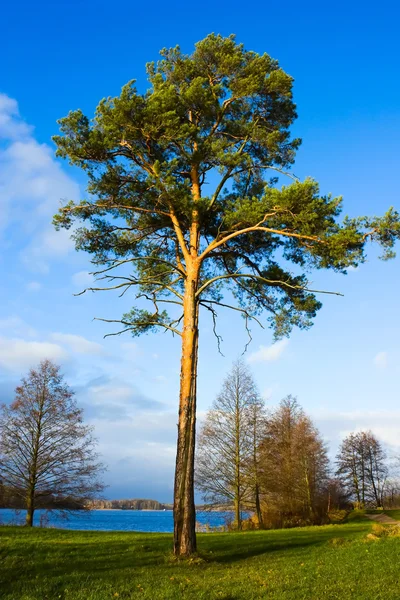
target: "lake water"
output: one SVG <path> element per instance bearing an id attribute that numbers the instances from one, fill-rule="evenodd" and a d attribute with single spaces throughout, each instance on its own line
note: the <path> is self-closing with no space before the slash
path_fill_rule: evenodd
<path id="1" fill-rule="evenodd" d="M 77 530 L 131 531 L 154 532 L 173 532 L 173 511 L 148 511 L 126 510 L 94 510 L 88 513 L 80 512 L 70 514 L 67 520 L 61 517 L 56 511 L 47 513 L 43 510 L 36 510 L 34 517 L 34 525 L 40 526 L 41 520 L 45 526 Z M 228 522 L 232 520 L 233 515 L 229 512 L 197 512 L 196 521 L 201 524 L 216 527 L 224 526 Z M 22 525 L 25 521 L 25 511 L 16 511 L 9 509 L 0 509 L 0 524 L 15 524 Z"/>

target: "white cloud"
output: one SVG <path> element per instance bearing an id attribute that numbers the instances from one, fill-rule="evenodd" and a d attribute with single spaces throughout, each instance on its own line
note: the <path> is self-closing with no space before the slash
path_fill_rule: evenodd
<path id="1" fill-rule="evenodd" d="M 383 370 L 387 368 L 388 364 L 388 353 L 384 351 L 380 351 L 374 358 L 373 361 L 376 367 Z"/>
<path id="2" fill-rule="evenodd" d="M 66 352 L 60 345 L 48 342 L 28 341 L 16 338 L 12 339 L 0 337 L 0 366 L 8 370 L 19 372 L 35 366 L 42 360 L 47 359 L 58 361 L 62 360 L 66 358 Z"/>
<path id="3" fill-rule="evenodd" d="M 0 93 L 0 139 L 3 143 L 0 147 L 0 233 L 13 225 L 13 232 L 18 231 L 21 239 L 12 238 L 22 248 L 20 256 L 24 264 L 31 270 L 46 273 L 49 268 L 49 262 L 53 259 L 64 255 L 72 249 L 73 245 L 70 239 L 71 231 L 56 232 L 50 224 L 52 215 L 57 211 L 61 200 L 79 199 L 79 185 L 65 173 L 54 157 L 53 149 L 46 144 L 41 144 L 34 138 L 33 129 L 20 118 L 17 101 Z M 27 238 L 33 241 L 23 246 Z"/>
<path id="4" fill-rule="evenodd" d="M 69 346 L 72 351 L 77 353 L 84 354 L 89 354 L 100 355 L 104 354 L 104 349 L 102 345 L 98 343 L 94 342 L 88 340 L 82 336 L 73 334 L 55 333 L 50 334 L 50 338 L 56 342 Z"/>
<path id="5" fill-rule="evenodd" d="M 0 331 L 8 332 L 7 335 L 16 336 L 31 337 L 35 337 L 37 334 L 36 330 L 25 323 L 20 317 L 16 316 L 11 316 L 0 320 Z"/>
<path id="6" fill-rule="evenodd" d="M 260 345 L 258 350 L 250 354 L 247 360 L 248 363 L 265 362 L 274 361 L 280 358 L 288 344 L 288 340 L 284 339 L 277 342 L 269 346 Z"/>
<path id="7" fill-rule="evenodd" d="M 381 441 L 395 448 L 400 448 L 400 411 L 392 410 L 366 410 L 364 411 L 333 412 L 327 411 L 318 411 L 313 414 L 318 426 L 326 437 L 336 443 L 341 440 L 352 432 L 371 430 Z"/>
<path id="8" fill-rule="evenodd" d="M 13 99 L 4 94 L 0 94 L 0 139 L 16 139 L 31 135 L 32 128 L 25 123 L 20 117 L 17 102 Z"/>
<path id="9" fill-rule="evenodd" d="M 165 407 L 163 403 L 148 396 L 140 392 L 137 387 L 127 380 L 120 377 L 110 377 L 107 375 L 103 375 L 89 382 L 78 390 L 80 397 L 85 408 L 85 414 L 90 418 L 94 420 L 103 420 L 115 422 L 121 421 L 126 422 L 137 419 L 139 414 L 150 422 L 154 417 L 154 413 Z M 143 414 L 147 415 L 145 418 Z"/>

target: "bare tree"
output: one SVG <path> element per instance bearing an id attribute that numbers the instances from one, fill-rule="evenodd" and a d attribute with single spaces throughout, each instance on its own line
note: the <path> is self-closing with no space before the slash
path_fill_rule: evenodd
<path id="1" fill-rule="evenodd" d="M 364 486 L 365 476 L 364 463 L 362 453 L 360 456 L 360 448 L 356 434 L 352 433 L 343 440 L 337 456 L 337 469 L 336 473 L 343 483 L 358 508 L 364 507 L 365 502 L 365 484 Z"/>
<path id="2" fill-rule="evenodd" d="M 243 361 L 239 360 L 233 366 L 224 383 L 221 391 L 207 415 L 199 435 L 196 462 L 196 486 L 203 494 L 206 501 L 214 504 L 223 503 L 233 503 L 235 512 L 235 524 L 240 530 L 242 521 L 241 512 L 244 505 L 248 506 L 249 501 L 254 493 L 254 477 L 249 476 L 254 467 L 252 460 L 254 455 L 252 443 L 257 432 L 258 423 L 255 419 L 257 407 L 261 405 L 257 389 L 251 374 Z"/>
<path id="3" fill-rule="evenodd" d="M 366 468 L 367 480 L 369 484 L 369 495 L 372 499 L 372 502 L 378 507 L 383 507 L 385 489 L 389 470 L 387 464 L 387 455 L 380 442 L 370 430 L 362 435 L 365 448 Z"/>
<path id="4" fill-rule="evenodd" d="M 250 450 L 247 468 L 247 474 L 250 490 L 248 502 L 250 506 L 254 509 L 259 527 L 263 528 L 263 523 L 261 507 L 261 470 L 260 451 L 261 445 L 265 435 L 266 417 L 265 404 L 261 397 L 256 392 L 250 401 L 247 413 L 247 429 L 250 442 Z"/>
<path id="5" fill-rule="evenodd" d="M 77 406 L 73 393 L 63 379 L 59 367 L 48 360 L 41 362 L 37 370 L 32 369 L 17 388 L 14 402 L 10 406 L 2 405 L 0 417 L 0 478 L 11 493 L 23 500 L 27 510 L 26 525 L 32 527 L 35 509 L 50 505 L 73 509 L 86 508 L 88 502 L 94 498 L 104 487 L 98 478 L 103 469 L 95 452 L 95 441 L 92 435 L 92 428 L 83 424 L 83 411 Z"/>
<path id="6" fill-rule="evenodd" d="M 349 497 L 348 490 L 344 487 L 343 483 L 340 478 L 334 477 L 330 477 L 327 481 L 325 485 L 324 490 L 326 513 L 328 517 L 330 512 L 348 508 L 349 506 Z"/>
<path id="7" fill-rule="evenodd" d="M 315 515 L 324 492 L 328 478 L 329 464 L 326 447 L 314 425 L 301 408 L 295 398 L 288 396 L 281 403 L 278 409 L 268 416 L 265 437 L 261 446 L 262 490 L 264 506 L 267 511 L 278 516 L 280 522 L 296 518 L 313 519 Z"/>
<path id="8" fill-rule="evenodd" d="M 342 480 L 358 507 L 363 508 L 367 503 L 378 507 L 382 507 L 388 473 L 387 456 L 380 442 L 371 431 L 362 431 L 357 433 L 352 433 L 342 441 L 337 458 L 337 474 Z"/>

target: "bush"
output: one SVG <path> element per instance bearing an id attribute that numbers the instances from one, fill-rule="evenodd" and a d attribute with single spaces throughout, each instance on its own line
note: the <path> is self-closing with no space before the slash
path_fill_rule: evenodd
<path id="1" fill-rule="evenodd" d="M 327 516 L 330 523 L 335 524 L 341 523 L 344 522 L 349 512 L 345 510 L 341 510 L 337 509 L 339 510 L 333 510 L 329 512 Z"/>
<path id="2" fill-rule="evenodd" d="M 374 523 L 371 529 L 372 534 L 379 538 L 384 537 L 400 537 L 400 528 L 397 524 L 395 525 L 385 525 L 378 523 Z"/>

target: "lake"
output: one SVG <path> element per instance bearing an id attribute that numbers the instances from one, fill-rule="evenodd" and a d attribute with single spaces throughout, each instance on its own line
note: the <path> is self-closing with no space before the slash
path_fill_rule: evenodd
<path id="1" fill-rule="evenodd" d="M 45 510 L 36 510 L 34 517 L 34 525 L 39 526 L 42 520 L 44 526 L 78 530 L 130 531 L 153 532 L 173 532 L 173 514 L 171 510 L 161 511 L 115 510 L 94 510 L 88 513 L 82 512 L 71 513 L 67 521 L 55 511 L 46 514 Z M 217 527 L 223 526 L 233 518 L 232 512 L 197 512 L 196 521 L 204 526 Z M 11 524 L 23 525 L 25 521 L 25 510 L 16 511 L 9 509 L 0 509 L 0 525 Z"/>

